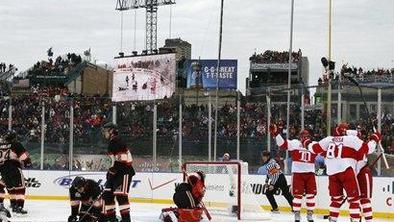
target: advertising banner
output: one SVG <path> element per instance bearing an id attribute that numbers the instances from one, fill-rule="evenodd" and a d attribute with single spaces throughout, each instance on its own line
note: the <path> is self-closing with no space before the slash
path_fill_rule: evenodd
<path id="1" fill-rule="evenodd" d="M 187 60 L 185 64 L 186 66 L 187 84 L 187 88 L 191 88 L 198 87 L 206 89 L 215 89 L 217 85 L 217 60 Z M 238 73 L 237 60 L 221 60 L 219 80 L 218 84 L 220 89 L 237 89 L 237 75 Z M 196 64 L 200 64 L 200 69 L 198 72 L 196 69 Z"/>
<path id="2" fill-rule="evenodd" d="M 24 170 L 28 198 L 41 199 L 55 199 L 64 200 L 68 198 L 68 190 L 74 178 L 79 175 L 96 181 L 103 185 L 106 180 L 106 172 L 68 171 L 54 171 Z M 145 173 L 137 172 L 133 178 L 130 187 L 130 197 L 137 201 L 149 200 L 153 203 L 155 201 L 171 205 L 172 197 L 176 186 L 183 181 L 183 177 L 182 173 Z M 211 206 L 222 203 L 232 203 L 234 200 L 234 195 L 231 196 L 232 187 L 237 175 L 225 174 L 207 174 L 205 182 L 206 190 L 204 201 L 207 206 Z M 372 205 L 375 213 L 381 217 L 394 216 L 393 212 L 394 179 L 387 177 L 374 177 Z M 242 175 L 241 189 L 244 203 L 269 207 L 269 203 L 265 195 L 267 188 L 264 175 Z M 316 208 L 321 210 L 324 209 L 329 209 L 330 199 L 328 195 L 328 176 L 317 176 L 317 185 Z M 281 197 L 281 192 L 279 189 L 276 193 L 279 206 L 289 207 L 285 199 Z M 348 205 L 346 202 L 340 210 L 348 210 Z M 291 176 L 285 177 L 290 185 Z"/>
<path id="3" fill-rule="evenodd" d="M 126 101 L 162 99 L 165 97 L 171 97 L 175 90 L 175 84 L 176 66 L 175 53 L 163 54 L 139 56 L 115 58 L 114 65 L 112 101 L 117 102 Z"/>
<path id="4" fill-rule="evenodd" d="M 273 70 L 288 70 L 289 64 L 287 63 L 269 63 L 265 64 L 257 63 L 252 63 L 250 68 L 252 72 L 253 71 L 262 71 L 270 69 Z M 298 65 L 295 63 L 291 63 L 291 69 L 294 70 L 298 69 Z"/>

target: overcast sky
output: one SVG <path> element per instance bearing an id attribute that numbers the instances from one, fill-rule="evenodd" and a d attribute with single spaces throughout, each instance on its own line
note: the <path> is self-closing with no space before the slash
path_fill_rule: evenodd
<path id="1" fill-rule="evenodd" d="M 26 70 L 39 60 L 46 58 L 46 50 L 51 46 L 56 55 L 72 52 L 80 53 L 91 47 L 94 59 L 112 64 L 112 58 L 120 51 L 120 13 L 115 10 L 116 0 L 0 0 L 0 61 L 14 64 L 21 70 Z M 337 68 L 344 62 L 367 68 L 390 68 L 394 66 L 394 7 L 393 0 L 333 0 L 333 60 L 337 61 Z M 223 58 L 238 59 L 239 67 L 238 87 L 244 92 L 245 86 L 245 79 L 248 75 L 249 57 L 254 51 L 261 52 L 267 50 L 289 50 L 290 0 L 225 0 L 223 44 Z M 220 0 L 177 0 L 177 4 L 172 7 L 172 37 L 180 37 L 192 44 L 192 58 L 217 58 L 218 31 Z M 320 58 L 328 54 L 328 0 L 295 0 L 294 35 L 294 52 L 301 48 L 304 56 L 308 56 L 310 64 L 310 84 L 316 84 L 321 72 Z M 162 46 L 170 34 L 170 6 L 164 6 L 159 9 L 158 46 Z M 123 13 L 125 21 L 124 38 L 124 51 L 129 55 L 134 48 L 134 11 L 128 11 Z M 144 49 L 145 30 L 145 11 L 141 9 L 136 12 L 137 18 L 137 51 Z"/>

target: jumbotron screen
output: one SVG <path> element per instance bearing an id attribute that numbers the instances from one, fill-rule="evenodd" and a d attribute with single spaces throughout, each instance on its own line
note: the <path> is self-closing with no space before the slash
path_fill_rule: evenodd
<path id="1" fill-rule="evenodd" d="M 144 100 L 150 100 L 161 99 L 165 97 L 170 97 L 175 91 L 175 84 L 176 66 L 175 53 L 163 54 L 139 56 L 115 58 L 114 67 L 112 98 L 113 102 Z"/>

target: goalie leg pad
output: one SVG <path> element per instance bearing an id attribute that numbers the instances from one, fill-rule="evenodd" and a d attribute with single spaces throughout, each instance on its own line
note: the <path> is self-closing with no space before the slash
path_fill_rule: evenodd
<path id="1" fill-rule="evenodd" d="M 166 211 L 162 212 L 162 213 L 159 218 L 161 221 L 162 222 L 178 222 L 178 219 L 175 214 L 174 211 Z M 175 211 L 178 209 L 174 209 Z"/>
<path id="2" fill-rule="evenodd" d="M 179 222 L 200 222 L 202 218 L 203 210 L 204 209 L 198 208 L 195 208 L 191 209 L 178 209 L 178 211 L 177 211 L 179 216 L 178 217 Z"/>

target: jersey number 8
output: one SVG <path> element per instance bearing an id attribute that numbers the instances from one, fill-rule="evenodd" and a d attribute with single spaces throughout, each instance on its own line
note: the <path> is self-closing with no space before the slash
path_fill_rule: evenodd
<path id="1" fill-rule="evenodd" d="M 336 145 L 335 143 L 330 143 L 328 148 L 327 151 L 326 157 L 329 159 L 340 158 L 341 158 L 343 146 L 343 144 Z M 337 149 L 337 153 L 336 151 Z"/>

